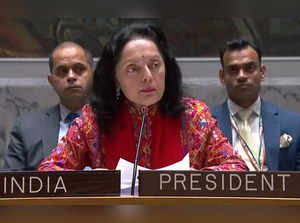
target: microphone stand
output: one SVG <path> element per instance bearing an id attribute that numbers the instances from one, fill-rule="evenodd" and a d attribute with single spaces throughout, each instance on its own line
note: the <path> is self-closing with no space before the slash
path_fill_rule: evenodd
<path id="1" fill-rule="evenodd" d="M 143 113 L 141 126 L 140 128 L 140 132 L 139 136 L 138 141 L 136 152 L 134 163 L 133 173 L 132 177 L 131 194 L 132 195 L 134 195 L 135 186 L 137 170 L 137 166 L 138 162 L 139 154 L 141 140 L 144 127 L 145 117 L 147 112 L 147 108 L 143 106 L 141 109 Z"/>

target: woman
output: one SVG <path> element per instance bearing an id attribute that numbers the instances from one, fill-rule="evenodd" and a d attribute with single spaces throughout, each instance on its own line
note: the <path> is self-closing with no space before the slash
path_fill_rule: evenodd
<path id="1" fill-rule="evenodd" d="M 174 57 L 170 54 L 168 44 L 162 31 L 153 25 L 141 24 L 132 24 L 118 31 L 104 48 L 103 53 L 94 74 L 93 95 L 90 105 L 83 107 L 82 116 L 74 121 L 66 136 L 61 141 L 51 155 L 40 164 L 39 170 L 79 170 L 89 165 L 93 169 L 98 168 L 115 169 L 121 157 L 130 162 L 134 162 L 139 133 L 143 115 L 145 112 L 145 123 L 140 144 L 139 165 L 151 169 L 158 169 L 179 162 L 189 153 L 190 168 L 194 169 L 219 170 L 247 170 L 246 164 L 234 153 L 231 146 L 218 128 L 216 120 L 213 119 L 206 105 L 198 100 L 182 97 L 181 71 Z"/>

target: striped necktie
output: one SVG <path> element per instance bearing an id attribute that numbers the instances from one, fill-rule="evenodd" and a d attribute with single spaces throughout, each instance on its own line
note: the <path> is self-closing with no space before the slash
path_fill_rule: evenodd
<path id="1" fill-rule="evenodd" d="M 254 156 L 254 157 L 257 161 L 259 159 L 258 148 L 256 141 L 253 135 L 252 134 L 251 128 L 249 124 L 249 120 L 251 113 L 252 115 L 252 110 L 246 109 L 244 109 L 238 112 L 238 113 L 241 120 L 239 124 L 239 133 L 246 143 Z"/>

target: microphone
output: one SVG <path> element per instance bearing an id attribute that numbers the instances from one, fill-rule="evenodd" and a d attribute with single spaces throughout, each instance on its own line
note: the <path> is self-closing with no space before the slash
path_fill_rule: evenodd
<path id="1" fill-rule="evenodd" d="M 146 106 L 142 106 L 141 110 L 143 115 L 142 117 L 142 121 L 141 125 L 140 130 L 136 152 L 134 163 L 133 173 L 132 177 L 131 194 L 132 195 L 134 195 L 135 186 L 137 170 L 137 166 L 138 162 L 139 154 L 141 140 L 144 127 L 145 119 L 147 111 L 147 107 Z"/>

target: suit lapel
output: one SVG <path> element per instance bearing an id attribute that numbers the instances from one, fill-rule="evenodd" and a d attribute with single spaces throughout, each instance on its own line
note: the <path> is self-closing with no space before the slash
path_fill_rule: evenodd
<path id="1" fill-rule="evenodd" d="M 230 142 L 232 145 L 232 131 L 230 119 L 229 112 L 227 104 L 227 101 L 225 101 L 218 110 L 215 115 L 218 120 L 219 126 L 219 127 Z"/>
<path id="2" fill-rule="evenodd" d="M 262 100 L 262 106 L 261 108 L 262 114 L 263 130 L 265 147 L 267 164 L 269 170 L 278 170 L 279 168 L 279 154 L 280 132 L 280 128 L 278 112 L 276 108 L 269 105 Z"/>
<path id="3" fill-rule="evenodd" d="M 59 105 L 57 105 L 47 110 L 43 117 L 41 121 L 41 126 L 43 145 L 43 149 L 44 157 L 45 157 L 49 156 L 51 152 L 57 145 L 59 130 L 60 115 Z"/>

